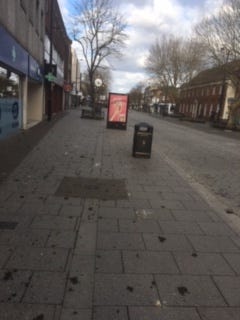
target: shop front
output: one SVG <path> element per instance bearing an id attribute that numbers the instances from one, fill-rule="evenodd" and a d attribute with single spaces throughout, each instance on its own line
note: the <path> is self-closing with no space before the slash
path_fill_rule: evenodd
<path id="1" fill-rule="evenodd" d="M 19 76 L 16 74 L 0 66 L 0 139 L 5 137 L 12 133 L 16 132 L 21 127 L 22 117 L 22 108 L 20 92 L 19 83 Z"/>
<path id="2" fill-rule="evenodd" d="M 0 139 L 3 139 L 12 134 L 17 133 L 20 129 L 24 129 L 28 128 L 28 124 L 31 119 L 35 121 L 41 121 L 43 113 L 43 88 L 41 67 L 21 45 L 0 25 L 0 42 L 4 44 L 0 49 Z"/>

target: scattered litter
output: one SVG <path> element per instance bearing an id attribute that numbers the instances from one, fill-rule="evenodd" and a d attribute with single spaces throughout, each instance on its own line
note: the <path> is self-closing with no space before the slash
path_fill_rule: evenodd
<path id="1" fill-rule="evenodd" d="M 76 277 L 71 277 L 70 280 L 72 284 L 77 284 L 78 282 L 78 278 Z"/>
<path id="2" fill-rule="evenodd" d="M 31 320 L 44 320 L 44 316 L 45 315 L 41 314 L 36 317 Z"/>
<path id="3" fill-rule="evenodd" d="M 159 300 L 157 300 L 155 305 L 157 306 L 161 306 L 161 304 Z"/>
<path id="4" fill-rule="evenodd" d="M 190 293 L 186 287 L 182 286 L 181 286 L 179 288 L 178 286 L 178 291 L 183 297 L 185 294 L 189 294 Z"/>
<path id="5" fill-rule="evenodd" d="M 96 164 L 93 166 L 98 167 L 102 164 L 100 163 L 94 163 Z"/>
<path id="6" fill-rule="evenodd" d="M 133 292 L 133 287 L 129 286 L 127 286 L 127 290 L 131 292 Z"/>
<path id="7" fill-rule="evenodd" d="M 138 217 L 144 219 L 145 219 L 149 216 L 153 214 L 154 213 L 150 210 L 142 209 L 138 209 L 140 210 L 136 210 L 136 212 L 135 212 L 137 216 Z"/>
<path id="8" fill-rule="evenodd" d="M 13 277 L 11 272 L 10 271 L 6 271 L 8 272 L 5 272 L 3 280 L 5 281 L 12 280 L 13 280 Z"/>
<path id="9" fill-rule="evenodd" d="M 234 210 L 229 208 L 225 210 L 227 214 L 234 214 Z"/>
<path id="10" fill-rule="evenodd" d="M 161 242 L 165 242 L 166 240 L 166 238 L 164 237 L 158 236 L 159 241 Z"/>

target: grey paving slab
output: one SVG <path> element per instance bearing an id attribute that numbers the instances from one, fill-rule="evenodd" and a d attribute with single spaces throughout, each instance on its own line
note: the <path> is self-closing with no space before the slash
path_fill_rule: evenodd
<path id="1" fill-rule="evenodd" d="M 118 223 L 118 219 L 106 219 L 100 218 L 102 219 L 98 219 L 98 231 L 103 232 L 118 232 L 119 230 Z"/>
<path id="2" fill-rule="evenodd" d="M 161 198 L 164 200 L 177 200 L 181 201 L 182 200 L 189 201 L 193 201 L 193 196 L 192 198 L 191 192 L 187 193 L 181 190 L 182 191 L 177 192 L 161 191 Z"/>
<path id="3" fill-rule="evenodd" d="M 198 223 L 201 229 L 203 230 L 204 234 L 214 236 L 232 236 L 236 235 L 235 233 L 226 223 L 222 222 L 215 222 L 209 223 L 205 222 L 200 222 Z"/>
<path id="4" fill-rule="evenodd" d="M 0 268 L 3 268 L 6 262 L 9 258 L 13 251 L 13 248 L 9 247 L 11 246 L 4 245 L 0 245 Z"/>
<path id="5" fill-rule="evenodd" d="M 108 319 L 117 320 L 128 320 L 128 315 L 127 308 L 125 307 L 118 307 L 120 306 L 114 307 L 102 307 L 98 306 L 100 307 L 95 307 L 93 313 L 93 319 L 96 320 L 104 320 Z"/>
<path id="6" fill-rule="evenodd" d="M 205 222 L 211 222 L 215 221 L 209 213 L 201 210 L 196 210 L 196 208 L 193 210 L 171 210 L 172 214 L 177 221 L 186 221 Z"/>
<path id="7" fill-rule="evenodd" d="M 190 243 L 184 235 L 174 235 L 170 234 L 166 235 L 164 234 L 144 233 L 143 236 L 144 241 L 146 245 L 147 250 L 168 251 L 192 251 L 192 247 Z"/>
<path id="8" fill-rule="evenodd" d="M 90 309 L 81 309 L 77 308 L 73 309 L 67 308 L 63 308 L 61 314 L 60 319 L 58 320 L 91 320 L 92 318 L 92 310 Z"/>
<path id="9" fill-rule="evenodd" d="M 96 272 L 101 273 L 121 273 L 123 272 L 123 268 L 122 257 L 121 252 L 116 250 L 115 251 L 111 250 L 107 250 L 105 251 L 97 251 L 96 254 Z"/>
<path id="10" fill-rule="evenodd" d="M 236 244 L 239 249 L 240 247 L 240 236 L 231 236 L 231 238 L 235 244 Z"/>
<path id="11" fill-rule="evenodd" d="M 196 222 L 188 221 L 159 221 L 160 226 L 163 233 L 168 234 L 202 234 L 203 236 L 203 232 L 199 226 Z"/>
<path id="12" fill-rule="evenodd" d="M 240 318 L 240 308 L 229 308 L 231 307 L 223 308 L 216 308 L 212 307 L 214 308 L 198 308 L 198 311 L 202 319 L 213 320 L 239 320 Z"/>
<path id="13" fill-rule="evenodd" d="M 59 213 L 60 216 L 73 216 L 80 217 L 82 214 L 83 210 L 83 206 L 75 206 L 67 205 L 63 205 L 60 210 Z"/>
<path id="14" fill-rule="evenodd" d="M 2 230 L 0 234 L 0 243 L 3 244 L 8 244 L 12 246 L 31 246 L 42 247 L 45 245 L 49 235 L 50 231 L 46 229 L 44 230 L 29 228 L 21 228 L 23 229 L 17 231 L 13 230 Z"/>
<path id="15" fill-rule="evenodd" d="M 184 199 L 181 199 L 181 202 L 185 208 L 185 209 L 190 210 L 194 210 L 196 209 L 205 211 L 210 210 L 210 208 L 206 201 L 191 200 L 187 199 L 188 200 Z"/>
<path id="16" fill-rule="evenodd" d="M 49 235 L 48 239 L 46 243 L 46 247 L 50 247 L 55 248 L 53 247 L 69 248 L 73 248 L 75 243 L 76 234 L 77 233 L 72 231 L 66 230 L 52 230 Z"/>
<path id="17" fill-rule="evenodd" d="M 230 254 L 225 254 L 223 255 L 226 260 L 236 273 L 236 274 L 240 275 L 240 253 L 232 253 L 234 254 L 228 253 Z"/>
<path id="18" fill-rule="evenodd" d="M 151 305 L 153 306 L 159 303 L 159 299 L 158 294 L 156 288 L 153 284 L 153 277 L 149 275 L 138 275 L 96 274 L 95 281 L 94 305 L 99 306 L 112 306 L 147 305 Z"/>
<path id="19" fill-rule="evenodd" d="M 170 192 L 170 193 L 172 192 L 172 188 L 166 184 L 166 180 L 165 182 L 163 179 L 162 184 L 156 185 L 150 184 L 146 185 L 144 184 L 140 186 L 141 190 L 143 190 L 149 193 L 153 192 L 153 193 Z"/>
<path id="20" fill-rule="evenodd" d="M 14 308 L 12 303 L 0 303 L 1 316 L 1 320 L 23 320 L 27 319 L 31 320 L 36 319 L 52 320 L 54 317 L 55 310 L 55 306 L 51 305 L 31 304 L 18 303 L 14 303 Z"/>
<path id="21" fill-rule="evenodd" d="M 175 275 L 168 276 L 164 275 L 156 275 L 155 278 L 162 304 L 166 306 L 186 306 L 190 307 L 197 306 L 226 306 L 226 303 L 211 278 L 207 276 L 197 276 Z"/>
<path id="22" fill-rule="evenodd" d="M 97 227 L 97 223 L 95 222 L 83 222 L 80 224 L 80 228 L 79 230 L 76 244 L 75 249 L 75 253 L 79 253 L 83 252 L 92 254 L 93 253 L 95 252 L 96 248 L 96 241 Z"/>
<path id="23" fill-rule="evenodd" d="M 99 210 L 99 217 L 108 218 L 120 218 L 133 219 L 135 216 L 134 209 L 132 208 L 117 208 L 101 207 Z"/>
<path id="24" fill-rule="evenodd" d="M 5 213 L 0 215 L 0 221 L 10 222 L 17 223 L 17 225 L 15 229 L 13 230 L 18 230 L 27 228 L 31 224 L 32 218 L 33 217 L 28 217 L 20 215 L 16 213 L 12 214 L 14 215 L 9 215 L 9 214 L 5 212 Z"/>
<path id="25" fill-rule="evenodd" d="M 226 300 L 228 305 L 231 306 L 240 307 L 240 277 L 228 276 L 224 276 L 220 277 L 215 275 L 214 280 L 219 289 Z"/>
<path id="26" fill-rule="evenodd" d="M 111 249 L 121 250 L 125 249 L 126 250 L 144 250 L 145 248 L 143 240 L 142 235 L 138 233 L 100 233 L 98 234 L 97 245 L 97 249 L 100 250 L 113 250 Z"/>
<path id="27" fill-rule="evenodd" d="M 194 308 L 164 308 L 160 306 L 161 307 L 131 307 L 130 305 L 129 310 L 130 320 L 184 320 L 200 320 L 200 318 L 197 312 Z"/>
<path id="28" fill-rule="evenodd" d="M 70 273 L 93 274 L 94 273 L 95 261 L 95 255 L 87 255 L 75 254 L 72 259 L 70 267 Z"/>
<path id="29" fill-rule="evenodd" d="M 182 253 L 174 252 L 174 256 L 178 265 L 180 269 L 182 274 L 203 275 L 233 275 L 234 271 L 226 261 L 220 254 L 216 253 L 205 253 L 187 252 L 189 253 L 181 252 Z"/>
<path id="30" fill-rule="evenodd" d="M 64 292 L 66 283 L 66 274 L 57 272 L 34 272 L 23 298 L 23 303 L 30 303 L 51 304 L 55 304 L 53 305 L 61 304 L 63 301 Z"/>
<path id="31" fill-rule="evenodd" d="M 93 292 L 94 286 L 93 279 L 93 275 L 89 274 L 84 274 L 77 272 L 79 273 L 71 273 L 69 277 L 68 281 L 64 298 L 63 307 L 66 308 L 92 308 L 93 300 Z"/>
<path id="32" fill-rule="evenodd" d="M 16 250 L 11 256 L 6 265 L 7 268 L 12 269 L 19 269 L 36 270 L 59 271 L 63 271 L 66 265 L 68 257 L 69 251 L 68 249 L 60 248 L 47 248 L 21 247 Z"/>
<path id="33" fill-rule="evenodd" d="M 161 197 L 161 193 L 156 191 L 155 192 L 153 191 L 150 192 L 141 190 L 142 191 L 136 190 L 133 189 L 129 194 L 130 194 L 129 198 L 134 200 L 147 199 L 156 199 L 157 197 L 159 198 Z"/>
<path id="34" fill-rule="evenodd" d="M 144 232 L 153 232 L 158 233 L 156 232 L 161 232 L 159 224 L 158 225 L 157 221 L 145 219 L 131 219 L 133 220 L 127 219 L 119 219 L 120 232 Z"/>
<path id="35" fill-rule="evenodd" d="M 151 251 L 123 251 L 123 257 L 124 269 L 126 273 L 134 273 L 139 274 L 137 273 L 154 274 L 178 274 L 179 270 L 171 254 L 167 252 Z"/>
<path id="36" fill-rule="evenodd" d="M 56 216 L 46 215 L 40 215 L 42 216 L 38 216 L 34 217 L 32 224 L 32 228 L 39 228 L 65 230 L 72 230 L 75 228 L 76 224 L 76 218 L 71 216 L 67 217 Z"/>
<path id="37" fill-rule="evenodd" d="M 148 219 L 164 221 L 173 221 L 174 219 L 173 215 L 171 214 L 171 210 L 165 208 L 161 208 L 159 209 L 137 209 L 135 212 L 135 216 L 139 219 Z"/>
<path id="38" fill-rule="evenodd" d="M 27 271 L 23 271 L 4 269 L 6 270 L 0 270 L 0 303 L 7 302 L 15 303 L 20 302 L 26 289 L 26 285 L 28 285 L 30 277 L 31 277 L 31 272 Z"/>
<path id="39" fill-rule="evenodd" d="M 36 202 L 28 202 L 24 203 L 21 207 L 17 212 L 19 214 L 28 216 L 28 215 L 32 216 L 39 215 L 58 215 L 59 211 L 60 211 L 61 205 L 59 204 L 50 204 L 46 205 L 43 201 L 39 203 L 38 201 Z"/>
<path id="40" fill-rule="evenodd" d="M 240 252 L 240 250 L 229 237 L 211 236 L 200 236 L 196 235 L 196 236 L 192 235 L 188 235 L 188 237 L 196 251 L 205 252 L 218 252 L 222 253 L 233 252 Z"/>
<path id="41" fill-rule="evenodd" d="M 129 200 L 131 207 L 136 208 L 134 209 L 143 208 L 150 208 L 152 207 L 149 200 L 147 199 L 146 198 L 146 194 L 145 197 L 142 199 L 137 199 L 130 197 Z"/>
<path id="42" fill-rule="evenodd" d="M 150 199 L 149 200 L 152 209 L 153 208 L 164 208 L 172 210 L 184 210 L 185 208 L 181 201 L 173 200 L 172 201 L 170 200 L 151 199 Z"/>

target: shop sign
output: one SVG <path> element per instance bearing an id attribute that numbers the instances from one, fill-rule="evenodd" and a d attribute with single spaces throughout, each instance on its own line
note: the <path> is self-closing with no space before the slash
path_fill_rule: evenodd
<path id="1" fill-rule="evenodd" d="M 23 49 L 9 33 L 1 26 L 0 27 L 0 41 L 1 45 L 0 56 L 0 62 L 2 62 L 8 66 L 9 66 L 18 71 L 25 74 L 28 74 L 28 55 L 27 51 Z"/>
<path id="2" fill-rule="evenodd" d="M 31 56 L 29 56 L 29 77 L 33 79 L 34 80 L 41 82 L 43 78 L 42 71 L 41 67 L 40 66 L 36 60 Z"/>
<path id="3" fill-rule="evenodd" d="M 71 92 L 73 88 L 72 86 L 73 85 L 69 83 L 65 83 L 64 86 L 64 91 L 67 92 Z"/>

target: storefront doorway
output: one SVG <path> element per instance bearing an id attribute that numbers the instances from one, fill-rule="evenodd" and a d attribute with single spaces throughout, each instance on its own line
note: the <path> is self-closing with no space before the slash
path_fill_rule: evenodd
<path id="1" fill-rule="evenodd" d="M 0 66 L 0 140 L 10 134 L 17 132 L 21 128 L 22 122 L 22 107 L 20 89 L 20 80 L 18 75 L 12 72 L 7 69 Z"/>

